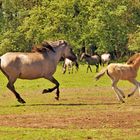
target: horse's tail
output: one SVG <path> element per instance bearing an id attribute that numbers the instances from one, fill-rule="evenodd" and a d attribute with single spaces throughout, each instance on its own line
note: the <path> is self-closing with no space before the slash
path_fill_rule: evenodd
<path id="1" fill-rule="evenodd" d="M 95 76 L 95 79 L 98 80 L 104 75 L 107 70 L 107 68 L 104 69 Z"/>

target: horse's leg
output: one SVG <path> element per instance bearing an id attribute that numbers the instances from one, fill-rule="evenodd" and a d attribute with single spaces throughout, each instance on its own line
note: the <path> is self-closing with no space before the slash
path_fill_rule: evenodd
<path id="1" fill-rule="evenodd" d="M 115 80 L 118 81 L 116 82 L 115 87 L 118 91 L 122 98 L 125 98 L 125 95 L 123 91 L 117 87 L 117 83 L 118 83 L 119 80 Z"/>
<path id="2" fill-rule="evenodd" d="M 92 72 L 91 66 L 89 65 L 90 72 Z"/>
<path id="3" fill-rule="evenodd" d="M 69 66 L 68 64 L 68 72 L 70 75 L 71 68 L 70 64 Z"/>
<path id="4" fill-rule="evenodd" d="M 117 89 L 123 98 L 125 98 L 125 95 L 123 91 L 116 86 Z"/>
<path id="5" fill-rule="evenodd" d="M 7 88 L 13 92 L 16 97 L 18 101 L 18 102 L 22 103 L 26 103 L 25 102 L 20 96 L 19 93 L 17 93 L 15 89 L 14 84 L 16 80 L 16 79 L 13 80 L 9 78 L 9 81 L 7 85 Z"/>
<path id="6" fill-rule="evenodd" d="M 59 87 L 59 83 L 53 76 L 51 77 L 47 78 L 49 77 L 43 77 L 49 80 L 50 81 L 56 85 L 52 88 L 46 89 L 44 89 L 42 93 L 45 94 L 43 93 L 48 93 L 53 91 L 53 90 L 57 89 L 56 94 L 56 95 L 55 99 L 59 100 L 59 92 L 60 94 Z"/>
<path id="7" fill-rule="evenodd" d="M 99 65 L 98 64 L 94 65 L 96 66 L 96 71 L 97 73 L 99 69 Z"/>
<path id="8" fill-rule="evenodd" d="M 64 63 L 63 67 L 62 71 L 63 69 L 63 74 L 65 74 L 66 70 L 66 65 Z"/>
<path id="9" fill-rule="evenodd" d="M 120 92 L 117 87 L 118 80 L 113 80 L 112 78 L 112 87 L 116 94 L 119 101 L 120 100 L 123 104 L 124 102 L 123 98 L 122 100 L 122 95 L 120 95 Z"/>
<path id="10" fill-rule="evenodd" d="M 71 71 L 73 74 L 73 65 L 71 65 Z"/>
<path id="11" fill-rule="evenodd" d="M 138 87 L 139 91 L 139 95 L 140 93 L 140 86 L 139 82 L 134 79 L 132 79 L 128 81 L 130 82 L 136 86 L 133 91 L 129 94 L 128 93 L 128 97 L 132 96 L 135 92 L 137 89 Z"/>
<path id="12" fill-rule="evenodd" d="M 87 73 L 88 73 L 89 65 L 88 65 L 87 69 Z"/>

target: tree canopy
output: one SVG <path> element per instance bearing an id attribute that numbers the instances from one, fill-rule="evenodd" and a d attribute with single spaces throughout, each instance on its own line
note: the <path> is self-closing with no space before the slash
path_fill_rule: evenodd
<path id="1" fill-rule="evenodd" d="M 75 49 L 81 48 L 83 46 L 88 47 L 92 44 L 96 45 L 98 53 L 113 51 L 115 50 L 123 52 L 127 50 L 140 51 L 140 46 L 139 48 L 140 40 L 140 4 L 139 0 L 89 0 L 31 0 L 0 0 L 0 55 L 8 51 L 29 51 L 32 45 L 43 41 L 44 40 L 53 40 L 64 39 L 71 43 Z"/>

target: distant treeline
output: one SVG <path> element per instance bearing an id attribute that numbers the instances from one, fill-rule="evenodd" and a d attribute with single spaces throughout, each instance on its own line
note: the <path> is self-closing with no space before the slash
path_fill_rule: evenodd
<path id="1" fill-rule="evenodd" d="M 30 51 L 32 45 L 43 41 L 44 40 L 52 40 L 64 39 L 71 43 L 75 50 L 77 50 L 83 47 L 89 48 L 96 45 L 96 52 L 100 54 L 104 52 L 113 52 L 113 51 L 121 53 L 121 55 L 125 54 L 130 51 L 140 51 L 140 4 L 139 0 L 0 0 L 0 55 L 8 51 Z"/>

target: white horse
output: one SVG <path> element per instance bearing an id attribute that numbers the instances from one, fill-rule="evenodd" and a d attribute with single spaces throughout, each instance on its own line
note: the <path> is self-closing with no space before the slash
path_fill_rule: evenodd
<path id="1" fill-rule="evenodd" d="M 76 67 L 76 71 L 78 71 L 79 66 L 77 61 L 73 61 L 67 58 L 65 58 L 63 65 L 62 72 L 63 70 L 63 74 L 65 74 L 67 68 L 68 70 L 69 75 L 71 73 L 73 73 L 73 68 L 74 64 Z"/>
<path id="2" fill-rule="evenodd" d="M 55 47 L 49 51 L 45 51 L 44 47 L 42 47 L 42 49 L 43 51 L 36 49 L 38 50 L 33 52 L 35 53 L 11 52 L 7 53 L 0 57 L 0 68 L 1 70 L 7 78 L 8 80 L 7 88 L 11 90 L 14 94 L 17 99 L 20 103 L 25 103 L 25 101 L 20 97 L 19 93 L 15 90 L 14 83 L 16 82 L 17 78 L 24 79 L 28 79 L 30 80 L 39 78 L 43 78 L 47 79 L 56 85 L 52 88 L 43 90 L 43 93 L 46 93 L 51 92 L 56 89 L 56 98 L 58 101 L 59 97 L 59 83 L 53 76 L 54 72 L 55 73 L 57 65 L 62 56 L 64 58 L 69 58 L 70 60 L 75 61 L 77 58 L 75 54 L 73 52 L 71 47 L 67 42 L 63 40 L 60 40 L 53 43 Z M 47 49 L 48 50 L 50 46 L 51 49 L 51 43 Z"/>
<path id="3" fill-rule="evenodd" d="M 104 67 L 104 64 L 107 64 L 108 65 L 111 59 L 111 55 L 109 53 L 105 53 L 101 55 L 101 61 Z"/>
<path id="4" fill-rule="evenodd" d="M 140 66 L 140 54 L 134 57 L 134 56 L 128 60 L 129 64 L 125 63 L 127 64 L 113 63 L 108 65 L 107 68 L 104 69 L 95 77 L 96 79 L 97 80 L 105 74 L 106 71 L 107 73 L 107 74 L 112 81 L 112 87 L 116 93 L 117 96 L 119 100 L 123 103 L 124 103 L 123 97 L 124 99 L 125 97 L 125 96 L 122 90 L 120 90 L 117 86 L 117 82 L 118 84 L 119 80 L 127 80 L 136 86 L 133 91 L 129 94 L 128 93 L 128 97 L 132 96 L 138 88 L 139 92 L 140 95 L 140 84 L 136 79 L 138 70 Z"/>

